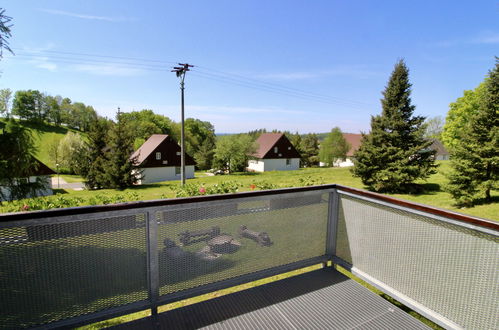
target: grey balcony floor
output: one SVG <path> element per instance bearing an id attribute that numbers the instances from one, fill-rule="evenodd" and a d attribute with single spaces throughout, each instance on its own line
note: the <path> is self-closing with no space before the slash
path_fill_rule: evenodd
<path id="1" fill-rule="evenodd" d="M 379 296 L 333 269 L 320 270 L 271 283 L 204 302 L 159 314 L 156 323 L 152 316 L 115 327 L 121 329 L 141 329 L 154 328 L 167 329 L 195 329 L 199 328 L 214 329 L 428 329 L 425 325 Z"/>

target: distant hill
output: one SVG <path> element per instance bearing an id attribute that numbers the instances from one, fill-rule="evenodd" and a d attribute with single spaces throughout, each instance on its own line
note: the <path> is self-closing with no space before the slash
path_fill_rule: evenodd
<path id="1" fill-rule="evenodd" d="M 85 134 L 80 131 L 65 127 L 60 127 L 49 124 L 43 123 L 31 123 L 20 121 L 21 124 L 26 127 L 30 130 L 37 149 L 36 157 L 42 162 L 55 171 L 56 166 L 52 156 L 49 153 L 49 147 L 52 141 L 62 139 L 66 133 L 70 131 L 77 134 L 83 135 Z M 5 122 L 5 118 L 0 118 L 0 121 Z"/>

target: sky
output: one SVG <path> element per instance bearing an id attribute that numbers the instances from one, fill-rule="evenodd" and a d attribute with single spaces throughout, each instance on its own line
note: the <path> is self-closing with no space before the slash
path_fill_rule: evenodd
<path id="1" fill-rule="evenodd" d="M 239 0 L 183 1 L 73 0 L 3 0 L 1 5 L 12 18 L 10 45 L 16 55 L 5 53 L 0 63 L 0 87 L 14 90 L 36 89 L 51 95 L 58 95 L 93 106 L 100 115 L 113 118 L 119 106 L 123 112 L 151 109 L 176 121 L 180 121 L 180 98 L 179 79 L 169 70 L 178 62 L 195 65 L 185 78 L 185 116 L 212 122 L 217 133 L 236 133 L 261 128 L 302 132 L 328 132 L 337 125 L 345 132 L 356 133 L 369 131 L 371 116 L 381 113 L 380 99 L 395 63 L 403 58 L 409 68 L 415 114 L 429 117 L 446 116 L 449 105 L 469 89 L 475 88 L 495 64 L 494 56 L 499 56 L 499 2 L 483 0 L 471 1 L 364 1 L 328 0 L 299 1 Z"/>

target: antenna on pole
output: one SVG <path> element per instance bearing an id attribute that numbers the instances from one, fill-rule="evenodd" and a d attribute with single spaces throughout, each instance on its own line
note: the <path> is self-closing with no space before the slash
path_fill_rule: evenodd
<path id="1" fill-rule="evenodd" d="M 181 185 L 185 185 L 185 143 L 184 120 L 184 84 L 185 76 L 186 72 L 191 70 L 188 68 L 195 67 L 187 63 L 178 63 L 179 66 L 175 66 L 170 72 L 175 72 L 177 77 L 180 78 L 181 100 Z"/>

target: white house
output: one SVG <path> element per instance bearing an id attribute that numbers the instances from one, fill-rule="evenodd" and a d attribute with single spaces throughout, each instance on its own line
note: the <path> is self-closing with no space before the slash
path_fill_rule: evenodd
<path id="1" fill-rule="evenodd" d="M 153 134 L 143 145 L 132 154 L 131 159 L 134 159 L 142 171 L 142 176 L 137 184 L 143 184 L 171 180 L 180 180 L 181 176 L 181 148 L 170 136 L 162 134 Z M 193 158 L 186 154 L 185 161 L 186 179 L 194 178 L 194 168 L 196 163 Z"/>
<path id="2" fill-rule="evenodd" d="M 17 180 L 26 180 L 30 183 L 33 183 L 37 181 L 41 184 L 41 187 L 32 194 L 25 197 L 30 197 L 47 196 L 53 194 L 51 177 L 50 176 L 57 173 L 51 169 L 40 161 L 34 157 L 34 165 L 24 177 Z M 5 186 L 0 186 L 0 201 L 5 200 L 10 200 L 11 197 L 10 192 L 10 188 Z"/>
<path id="3" fill-rule="evenodd" d="M 300 163 L 300 155 L 298 152 L 284 134 L 280 133 L 263 133 L 257 140 L 258 148 L 255 154 L 251 155 L 257 159 L 249 160 L 247 170 L 256 172 L 273 171 L 295 170 L 299 169 Z"/>

